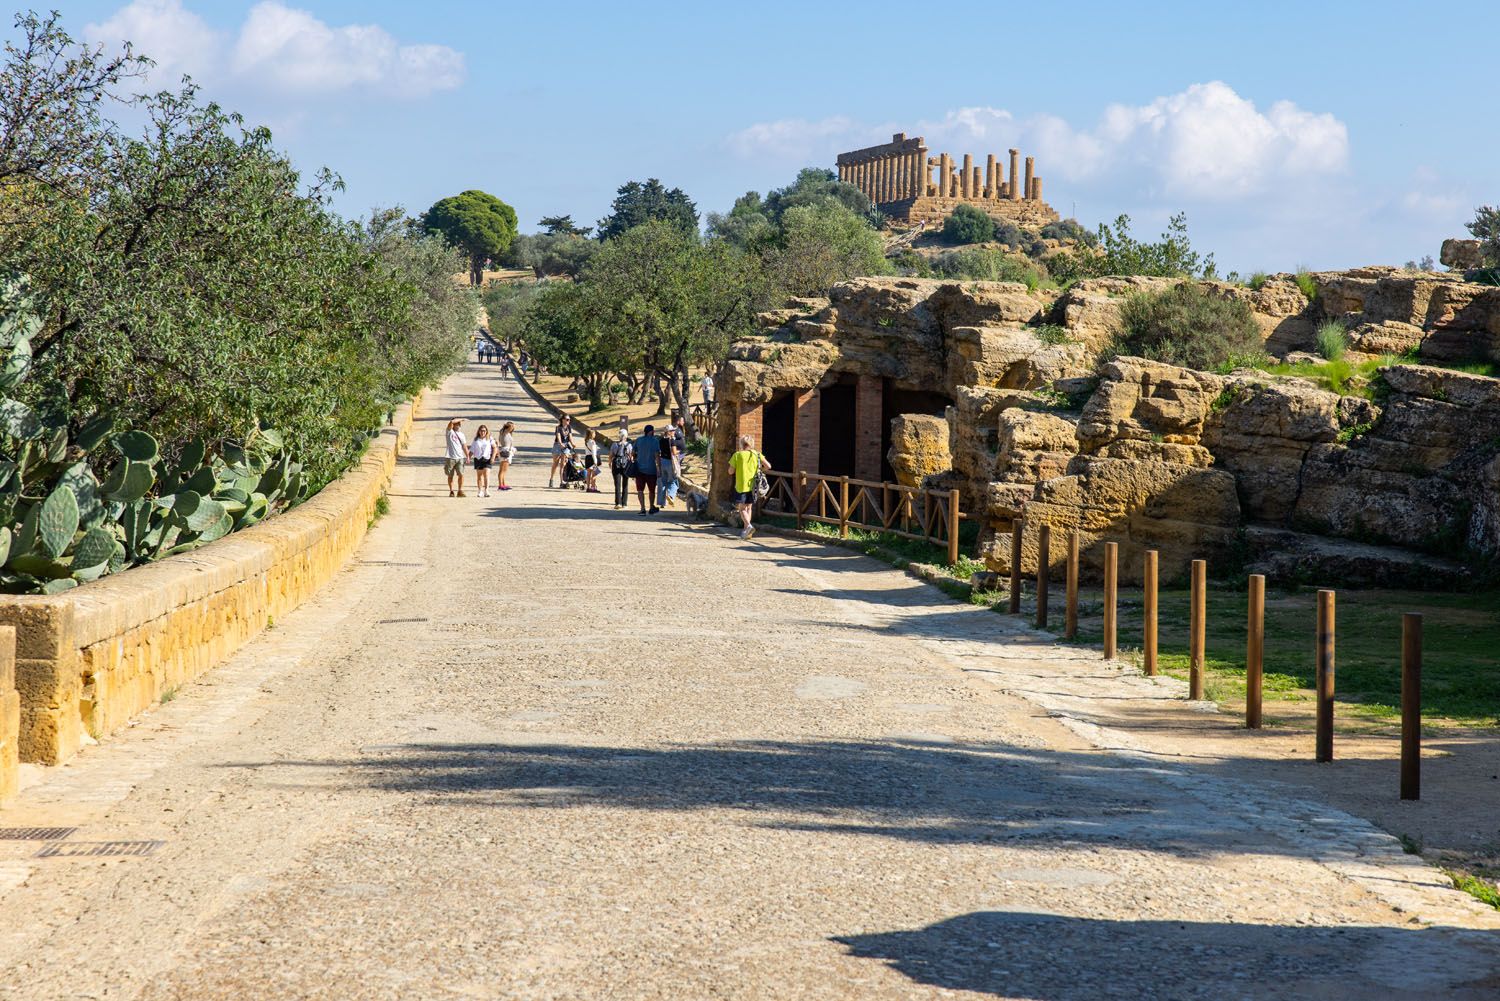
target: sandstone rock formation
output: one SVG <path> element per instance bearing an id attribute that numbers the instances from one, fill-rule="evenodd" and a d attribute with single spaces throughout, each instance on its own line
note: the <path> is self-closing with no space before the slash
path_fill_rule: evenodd
<path id="1" fill-rule="evenodd" d="M 891 425 L 891 445 L 887 456 L 899 483 L 911 487 L 920 487 L 928 477 L 952 470 L 952 457 L 949 446 L 950 436 L 949 420 L 929 415 L 906 414 L 895 417 Z"/>

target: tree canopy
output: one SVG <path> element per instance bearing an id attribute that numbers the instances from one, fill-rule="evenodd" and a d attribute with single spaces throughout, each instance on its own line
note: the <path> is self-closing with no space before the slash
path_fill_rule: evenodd
<path id="1" fill-rule="evenodd" d="M 617 237 L 635 227 L 654 221 L 665 222 L 685 232 L 697 233 L 698 215 L 694 202 L 679 188 L 666 189 L 658 179 L 652 178 L 643 183 L 630 181 L 620 187 L 612 204 L 610 214 L 599 221 L 597 229 L 600 240 L 608 240 Z"/>
<path id="2" fill-rule="evenodd" d="M 509 247 L 517 234 L 517 216 L 513 208 L 498 198 L 485 192 L 472 189 L 438 201 L 422 216 L 422 223 L 426 230 L 440 235 L 468 256 L 471 284 L 482 285 L 484 264 L 487 260 L 498 259 Z"/>

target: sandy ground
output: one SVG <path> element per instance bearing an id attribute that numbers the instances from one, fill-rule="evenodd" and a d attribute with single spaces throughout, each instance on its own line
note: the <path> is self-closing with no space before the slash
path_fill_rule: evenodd
<path id="1" fill-rule="evenodd" d="M 425 998 L 627 999 L 1196 998 L 1494 998 L 1500 989 L 1500 915 L 1458 892 L 1386 834 L 1312 796 L 1201 760 L 1156 753 L 1091 711 L 1159 687 L 1081 650 L 1060 650 L 995 613 L 957 603 L 899 572 L 845 551 L 774 537 L 743 543 L 712 526 L 611 511 L 609 496 L 545 489 L 547 416 L 493 367 L 472 365 L 430 398 L 382 519 L 349 569 L 313 601 L 131 729 L 38 778 L 0 824 L 77 826 L 69 842 L 160 840 L 149 855 L 35 858 L 40 842 L 0 841 L 0 998 Z M 507 494 L 449 499 L 439 471 L 442 420 L 452 412 L 488 422 L 516 419 L 524 455 Z"/>

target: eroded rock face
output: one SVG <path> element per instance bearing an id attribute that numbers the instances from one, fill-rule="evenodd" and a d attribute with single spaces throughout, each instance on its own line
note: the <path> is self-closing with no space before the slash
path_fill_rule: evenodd
<path id="1" fill-rule="evenodd" d="M 898 482 L 909 487 L 921 487 L 926 478 L 950 471 L 953 467 L 952 456 L 949 448 L 950 428 L 948 420 L 942 417 L 908 414 L 895 417 L 891 425 L 891 444 L 887 456 Z"/>
<path id="2" fill-rule="evenodd" d="M 1451 238 L 1443 240 L 1440 250 L 1440 264 L 1460 271 L 1482 267 L 1484 262 L 1480 241 L 1472 239 L 1463 239 Z"/>

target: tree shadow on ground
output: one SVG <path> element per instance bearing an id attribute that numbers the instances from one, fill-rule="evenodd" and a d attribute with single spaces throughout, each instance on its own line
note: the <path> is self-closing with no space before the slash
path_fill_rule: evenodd
<path id="1" fill-rule="evenodd" d="M 283 766 L 345 771 L 354 783 L 446 801 L 452 799 L 504 808 L 563 809 L 594 806 L 653 811 L 738 810 L 754 826 L 943 843 L 1010 843 L 1024 847 L 1028 841 L 1100 844 L 1129 843 L 1188 857 L 1222 852 L 1300 854 L 1292 844 L 1224 817 L 1221 806 L 1205 804 L 1158 781 L 1156 765 L 1100 753 L 1045 751 L 992 743 L 954 743 L 914 735 L 877 741 L 746 741 L 658 747 L 610 747 L 531 743 L 416 743 L 382 746 L 354 760 L 276 763 Z M 913 713 L 913 731 L 921 726 L 920 713 Z"/>
<path id="2" fill-rule="evenodd" d="M 914 982 L 946 989 L 1039 1001 L 1097 1001 L 1102 998 L 1169 998 L 1179 1001 L 1284 998 L 1438 998 L 1480 1001 L 1500 996 L 1500 945 L 1492 933 L 1443 928 L 1410 930 L 1363 926 L 1320 927 L 1199 922 L 1115 920 L 1008 911 L 973 912 L 915 930 L 837 937 L 853 956 L 882 960 Z"/>

